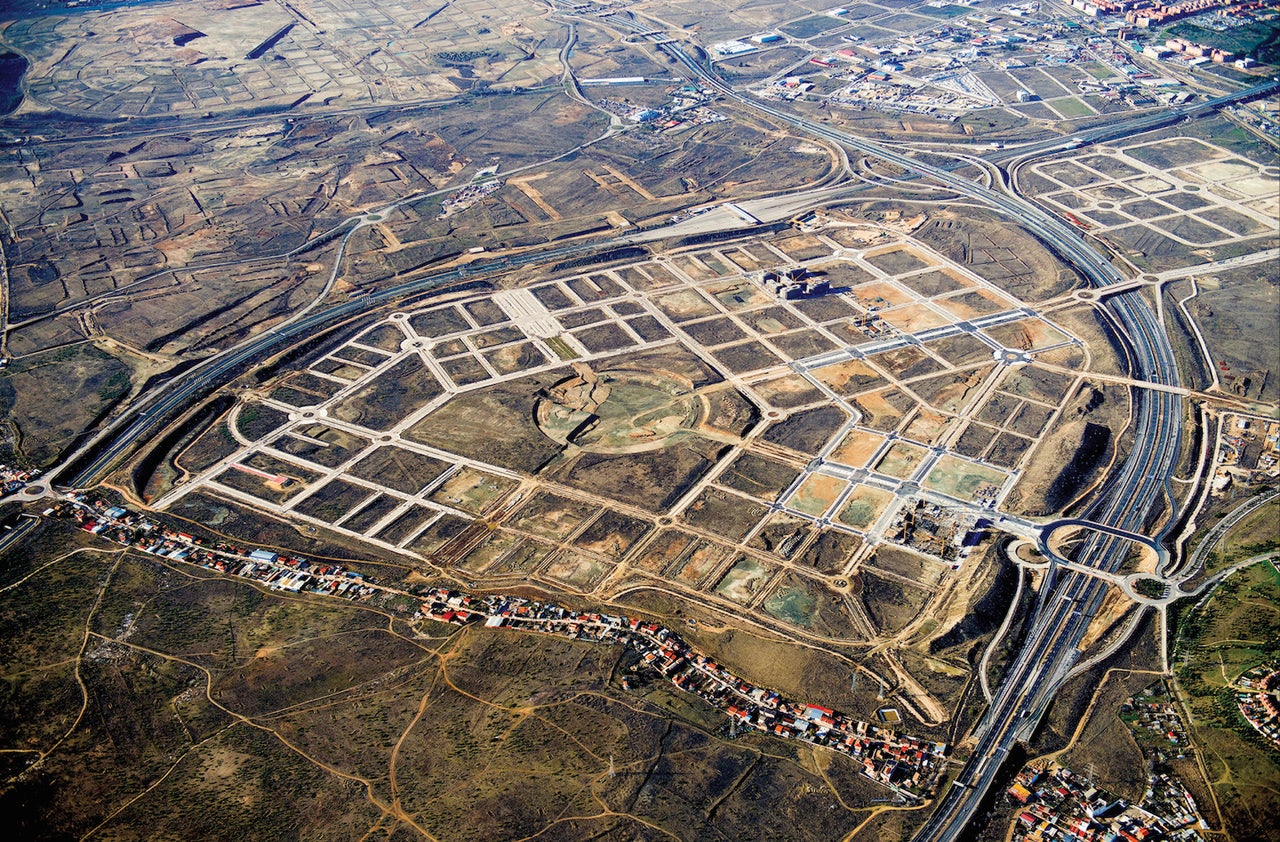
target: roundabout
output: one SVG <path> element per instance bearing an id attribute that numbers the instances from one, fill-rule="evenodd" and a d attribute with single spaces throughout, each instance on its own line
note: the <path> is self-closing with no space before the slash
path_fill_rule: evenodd
<path id="1" fill-rule="evenodd" d="M 543 434 L 555 441 L 587 451 L 601 453 L 637 453 L 665 448 L 699 425 L 707 414 L 707 407 L 688 380 L 667 372 L 650 372 L 628 369 L 616 369 L 598 373 L 580 365 L 576 374 L 549 387 L 534 408 L 536 423 Z"/>

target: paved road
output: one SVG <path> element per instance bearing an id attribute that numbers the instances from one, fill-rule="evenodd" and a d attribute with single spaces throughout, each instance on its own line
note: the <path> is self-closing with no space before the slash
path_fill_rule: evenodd
<path id="1" fill-rule="evenodd" d="M 1011 665 L 986 715 L 974 732 L 979 743 L 953 787 L 941 796 L 937 809 L 915 838 L 924 840 L 954 840 L 966 829 L 1008 752 L 1018 740 L 1028 738 L 1078 656 L 1077 647 L 1104 596 L 1106 586 L 1093 575 L 1051 566 L 1023 647 Z M 1126 278 L 1065 222 L 1025 199 L 996 191 L 941 168 L 927 165 L 883 145 L 855 137 L 738 93 L 675 42 L 649 35 L 659 49 L 728 98 L 818 136 L 900 166 L 983 203 L 1026 226 L 1098 288 L 1125 282 Z M 1137 389 L 1135 393 L 1135 444 L 1128 459 L 1089 514 L 1091 520 L 1124 532 L 1141 532 L 1151 510 L 1168 484 L 1181 443 L 1182 398 L 1169 392 Z M 1118 294 L 1109 300 L 1132 352 L 1138 379 L 1168 386 L 1178 386 L 1178 372 L 1170 344 L 1153 312 L 1137 292 Z M 1085 540 L 1075 562 L 1105 572 L 1114 572 L 1127 556 L 1128 541 L 1097 531 Z M 1152 115 L 1092 133 L 1091 137 L 1110 138 L 1163 126 L 1171 114 Z M 1197 106 L 1197 111 L 1278 89 L 1274 82 Z M 614 15 L 614 21 L 639 33 L 648 29 L 628 16 Z"/>
<path id="2" fill-rule="evenodd" d="M 978 746 L 954 787 L 941 798 L 938 809 L 917 838 L 954 840 L 968 823 L 1011 746 L 1032 731 L 1077 656 L 1076 647 L 1102 599 L 1104 587 L 1095 577 L 1067 569 L 1050 570 L 1025 643 L 977 730 Z M 882 145 L 854 137 L 739 94 L 672 41 L 657 47 L 729 98 L 816 135 L 902 167 L 985 204 L 1026 225 L 1098 287 L 1127 281 L 1104 257 L 1089 247 L 1072 227 L 1027 200 L 999 192 L 941 168 L 924 164 Z M 231 373 L 256 356 L 335 321 L 369 311 L 397 297 L 426 291 L 464 278 L 466 268 L 444 272 L 333 307 L 265 333 L 202 364 L 183 379 L 159 389 L 108 430 L 111 441 L 73 481 L 73 485 L 88 482 L 186 401 L 220 384 Z M 1093 520 L 1127 532 L 1141 532 L 1148 513 L 1167 484 L 1180 446 L 1182 402 L 1179 395 L 1161 391 L 1136 391 L 1136 442 L 1132 454 L 1090 515 Z M 1136 372 L 1141 379 L 1170 386 L 1178 385 L 1177 369 L 1167 337 L 1149 307 L 1137 292 L 1115 295 L 1110 301 L 1134 356 Z M 1129 543 L 1110 534 L 1095 533 L 1085 542 L 1076 562 L 1112 573 L 1124 559 Z M 498 270 L 603 248 L 598 244 L 574 246 L 494 261 L 483 269 Z M 1164 125 L 1170 113 L 1131 120 L 1118 135 L 1116 126 L 1095 134 L 1100 140 Z M 1221 104 L 1279 89 L 1275 82 L 1221 100 Z M 641 32 L 648 28 L 617 15 L 616 21 Z M 1020 156 L 1035 152 L 1024 147 L 1014 151 Z M 1211 106 L 1212 101 L 1196 106 L 1196 113 Z"/>
<path id="3" fill-rule="evenodd" d="M 1249 499 L 1239 505 L 1228 514 L 1202 539 L 1184 567 L 1179 579 L 1184 581 L 1196 575 L 1202 568 L 1209 555 L 1226 533 L 1240 521 L 1264 505 L 1280 497 L 1280 490 L 1274 490 Z"/>
<path id="4" fill-rule="evenodd" d="M 1186 105 L 1173 107 L 1085 130 L 1064 138 L 1056 138 L 1022 144 L 984 153 L 980 157 L 989 162 L 1001 164 L 1058 150 L 1066 150 L 1115 140 L 1212 113 L 1225 106 L 1268 95 L 1280 89 L 1280 81 L 1266 81 L 1233 93 Z"/>
<path id="5" fill-rule="evenodd" d="M 394 300 L 460 282 L 479 274 L 507 270 L 531 263 L 552 261 L 573 255 L 615 247 L 617 243 L 604 244 L 581 244 L 491 260 L 479 266 L 473 264 L 437 273 L 317 311 L 290 323 L 278 326 L 211 358 L 138 400 L 111 425 L 61 464 L 47 472 L 46 481 L 76 487 L 88 486 L 136 443 L 157 430 L 179 407 L 221 385 L 241 370 L 246 363 L 289 342 L 303 339 L 334 323 L 372 311 Z M 72 477 L 63 477 L 73 465 L 98 448 L 94 458 Z"/>
<path id="6" fill-rule="evenodd" d="M 13 522 L 0 533 L 0 554 L 2 554 L 12 546 L 17 545 L 34 526 L 39 523 L 39 519 L 33 516 L 24 514 L 20 517 L 20 522 Z"/>

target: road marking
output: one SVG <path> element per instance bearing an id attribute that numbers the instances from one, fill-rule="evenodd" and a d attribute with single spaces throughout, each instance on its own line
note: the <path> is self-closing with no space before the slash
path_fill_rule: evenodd
<path id="1" fill-rule="evenodd" d="M 492 299 L 515 324 L 530 337 L 547 339 L 555 337 L 564 332 L 563 327 L 529 289 L 502 290 L 494 293 Z"/>

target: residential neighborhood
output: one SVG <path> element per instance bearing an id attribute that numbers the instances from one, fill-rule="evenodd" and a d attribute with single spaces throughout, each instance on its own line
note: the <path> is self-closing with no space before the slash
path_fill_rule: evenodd
<path id="1" fill-rule="evenodd" d="M 71 520 L 85 531 L 139 551 L 256 581 L 276 590 L 372 602 L 412 619 L 546 633 L 581 640 L 624 645 L 636 651 L 639 660 L 632 672 L 638 679 L 657 676 L 711 704 L 731 718 L 731 730 L 752 729 L 786 739 L 796 739 L 849 756 L 861 765 L 861 774 L 892 791 L 900 801 L 917 801 L 933 793 L 944 771 L 948 752 L 947 744 L 910 737 L 816 704 L 784 698 L 776 691 L 749 683 L 695 650 L 670 629 L 638 618 L 573 610 L 551 603 L 511 595 L 472 595 L 446 587 L 425 587 L 408 591 L 386 586 L 334 563 L 320 563 L 266 549 L 207 542 L 191 534 L 168 528 L 157 520 L 84 493 L 74 493 L 44 511 L 44 515 Z M 634 689 L 633 680 L 624 677 L 622 689 Z"/>
<path id="2" fill-rule="evenodd" d="M 1051 764 L 1043 767 L 1029 766 L 1018 775 L 1007 795 L 1026 807 L 1018 811 L 1011 838 L 1015 842 L 1041 842 L 1045 840 L 1078 840 L 1082 842 L 1152 842 L 1158 840 L 1200 840 L 1205 827 L 1197 812 L 1193 799 L 1179 783 L 1165 775 L 1151 777 L 1141 805 L 1131 804 L 1098 787 L 1087 778 L 1065 767 Z"/>
<path id="3" fill-rule="evenodd" d="M 1280 692 L 1280 669 L 1264 665 L 1252 669 L 1243 674 L 1236 682 L 1240 689 L 1237 695 L 1237 703 L 1241 714 L 1247 722 L 1275 747 L 1280 750 L 1280 705 L 1277 701 L 1277 696 Z"/>

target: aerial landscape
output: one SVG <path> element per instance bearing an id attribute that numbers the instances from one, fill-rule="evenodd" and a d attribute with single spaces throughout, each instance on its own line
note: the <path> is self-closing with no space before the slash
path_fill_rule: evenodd
<path id="1" fill-rule="evenodd" d="M 1280 3 L 1275 0 L 865 0 L 844 7 L 814 0 L 12 0 L 0 6 L 0 799 L 19 840 L 987 840 L 1113 842 L 1280 840 Z"/>

